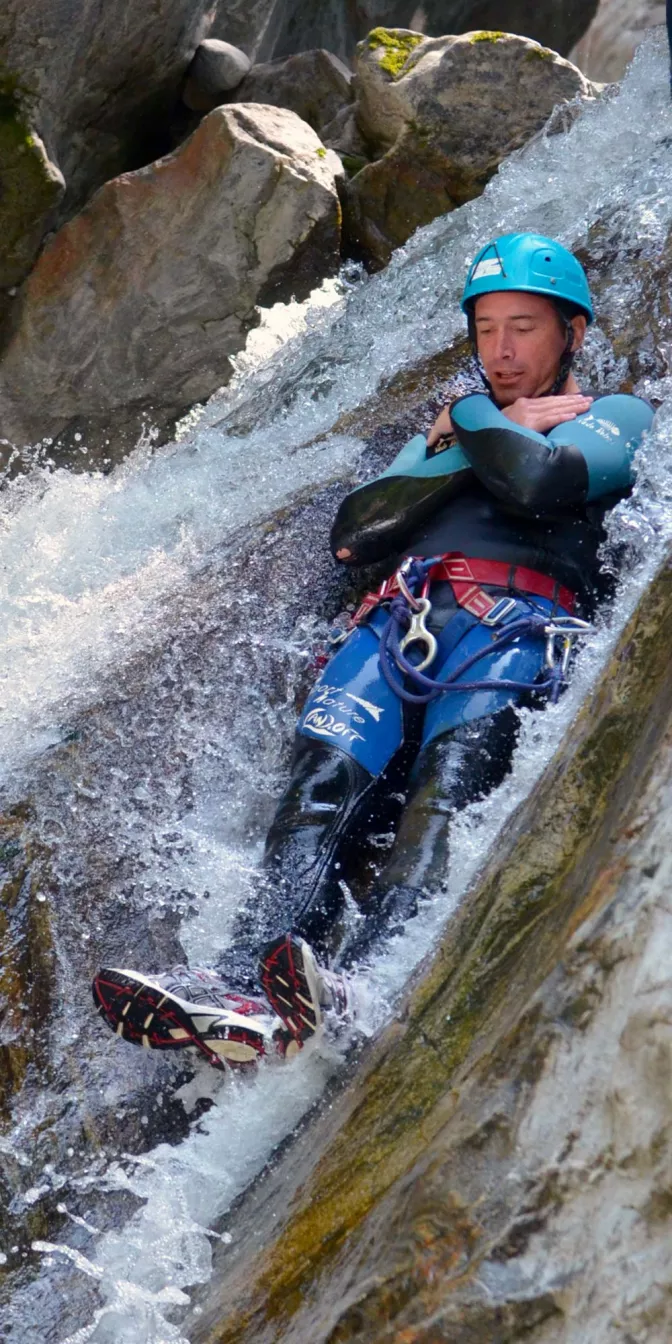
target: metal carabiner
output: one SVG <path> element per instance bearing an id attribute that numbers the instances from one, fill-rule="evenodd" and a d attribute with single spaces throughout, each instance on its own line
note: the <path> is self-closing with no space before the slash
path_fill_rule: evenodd
<path id="1" fill-rule="evenodd" d="M 431 603 L 427 597 L 422 599 L 414 599 L 416 610 L 412 616 L 408 632 L 400 642 L 400 651 L 404 654 L 411 645 L 418 644 L 424 645 L 427 651 L 423 660 L 418 664 L 414 664 L 415 670 L 422 671 L 432 663 L 436 655 L 438 647 L 436 639 L 432 633 L 426 628 L 425 621 L 431 610 Z"/>
<path id="2" fill-rule="evenodd" d="M 567 671 L 574 643 L 578 637 L 589 632 L 592 628 L 591 624 L 577 617 L 565 616 L 558 616 L 553 618 L 545 628 L 546 642 L 545 659 L 547 667 L 553 671 L 556 665 L 556 650 L 555 639 L 560 637 L 562 650 L 560 658 L 560 668 L 563 679 Z"/>
<path id="3" fill-rule="evenodd" d="M 408 572 L 409 562 L 406 560 L 398 570 L 395 577 L 400 592 L 409 606 L 414 612 L 419 613 L 422 609 L 421 603 L 427 599 L 417 599 L 410 590 L 405 579 L 405 572 Z"/>

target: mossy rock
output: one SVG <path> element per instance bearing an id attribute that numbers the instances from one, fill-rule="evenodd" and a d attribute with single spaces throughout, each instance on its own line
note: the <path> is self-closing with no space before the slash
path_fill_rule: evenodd
<path id="1" fill-rule="evenodd" d="M 422 41 L 412 32 L 376 29 L 358 49 L 356 72 L 356 123 L 372 162 L 345 186 L 346 246 L 374 270 L 387 264 L 393 251 L 407 241 L 416 229 L 479 195 L 503 160 L 539 132 L 559 104 L 576 106 L 578 96 L 588 98 L 594 90 L 578 69 L 530 39 L 490 29 Z"/>
<path id="2" fill-rule="evenodd" d="M 422 34 L 410 32 L 406 30 L 390 29 L 379 27 L 371 31 L 366 39 L 366 44 L 371 51 L 383 49 L 385 53 L 379 61 L 380 68 L 385 71 L 394 79 L 400 77 L 403 72 L 409 57 L 415 49 L 424 39 Z"/>
<path id="3" fill-rule="evenodd" d="M 0 287 L 14 286 L 25 278 L 39 249 L 40 244 L 65 188 L 64 180 L 58 168 L 49 160 L 43 143 L 31 127 L 27 108 L 29 97 L 10 74 L 0 72 L 0 252 Z"/>
<path id="4" fill-rule="evenodd" d="M 555 54 L 551 49 L 543 47 L 534 47 L 529 52 L 527 56 L 528 61 L 538 61 L 552 62 L 555 58 Z"/>
<path id="5" fill-rule="evenodd" d="M 469 42 L 473 44 L 485 42 L 495 43 L 507 36 L 503 31 L 493 30 L 482 30 L 469 35 Z"/>

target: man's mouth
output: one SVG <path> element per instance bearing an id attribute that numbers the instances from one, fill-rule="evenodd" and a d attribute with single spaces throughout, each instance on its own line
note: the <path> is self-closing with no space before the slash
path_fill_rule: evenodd
<path id="1" fill-rule="evenodd" d="M 505 383 L 518 381 L 523 375 L 523 371 L 514 371 L 508 370 L 506 371 L 495 371 L 493 376 L 497 381 Z"/>

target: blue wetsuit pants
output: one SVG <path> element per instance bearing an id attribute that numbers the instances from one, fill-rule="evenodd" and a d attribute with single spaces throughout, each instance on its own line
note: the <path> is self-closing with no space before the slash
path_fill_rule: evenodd
<path id="1" fill-rule="evenodd" d="M 280 801 L 267 838 L 263 880 L 251 906 L 241 914 L 231 945 L 218 963 L 222 974 L 241 986 L 255 983 L 258 955 L 265 942 L 291 929 L 308 940 L 320 957 L 345 964 L 360 960 L 416 910 L 418 895 L 438 891 L 447 871 L 451 816 L 499 785 L 508 773 L 518 731 L 517 705 L 535 703 L 535 695 L 508 691 L 449 691 L 426 707 L 405 706 L 382 677 L 379 661 L 379 638 L 388 613 L 379 608 L 366 626 L 356 629 L 334 655 L 311 692 L 298 724 L 289 783 Z M 469 656 L 482 649 L 484 655 L 459 681 L 503 678 L 532 684 L 544 667 L 545 643 L 538 635 L 524 635 L 491 653 L 492 639 L 503 627 L 489 627 L 457 606 L 448 583 L 437 583 L 432 588 L 432 629 L 440 646 L 429 673 L 443 681 Z M 545 599 L 520 595 L 508 620 L 534 612 L 565 614 Z M 493 596 L 509 595 L 490 587 Z"/>

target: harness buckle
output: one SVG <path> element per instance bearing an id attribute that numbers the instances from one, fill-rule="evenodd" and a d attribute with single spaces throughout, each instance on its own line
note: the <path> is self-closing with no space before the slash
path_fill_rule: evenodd
<path id="1" fill-rule="evenodd" d="M 511 598 L 502 598 L 493 605 L 488 613 L 480 618 L 482 624 L 493 627 L 498 624 L 516 608 L 517 604 L 517 599 Z"/>
<path id="2" fill-rule="evenodd" d="M 428 598 L 414 599 L 417 607 L 411 618 L 409 629 L 399 645 L 399 649 L 403 654 L 411 645 L 418 644 L 424 645 L 426 652 L 424 659 L 414 667 L 416 671 L 422 671 L 432 663 L 436 655 L 438 647 L 435 636 L 427 628 L 425 622 L 428 615 L 431 610 L 431 603 Z"/>

